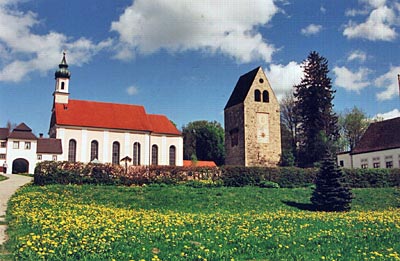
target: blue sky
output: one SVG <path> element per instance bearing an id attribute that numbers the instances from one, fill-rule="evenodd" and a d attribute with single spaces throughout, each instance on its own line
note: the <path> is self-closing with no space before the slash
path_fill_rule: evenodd
<path id="1" fill-rule="evenodd" d="M 8 120 L 14 123 L 26 122 L 36 134 L 48 132 L 54 87 L 54 73 L 61 61 L 63 49 L 67 51 L 67 60 L 71 72 L 70 95 L 72 99 L 91 100 L 144 105 L 148 113 L 165 114 L 180 127 L 194 120 L 215 120 L 223 123 L 223 109 L 239 77 L 258 66 L 262 66 L 277 96 L 281 97 L 300 81 L 302 74 L 300 65 L 310 52 L 315 50 L 328 59 L 330 72 L 334 87 L 337 91 L 334 100 L 335 110 L 340 113 L 357 105 L 371 117 L 380 116 L 387 118 L 400 116 L 397 75 L 400 71 L 399 39 L 400 23 L 400 1 L 386 0 L 352 0 L 346 1 L 318 0 L 238 0 L 222 1 L 210 0 L 194 1 L 172 0 L 87 0 L 83 1 L 19 0 L 0 0 L 0 125 L 5 126 Z"/>

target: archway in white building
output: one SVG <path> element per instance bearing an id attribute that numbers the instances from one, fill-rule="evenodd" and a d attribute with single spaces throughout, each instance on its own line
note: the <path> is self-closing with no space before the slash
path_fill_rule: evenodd
<path id="1" fill-rule="evenodd" d="M 26 159 L 20 158 L 16 159 L 15 159 L 12 164 L 12 173 L 15 174 L 24 173 L 28 173 L 29 171 L 29 163 Z"/>

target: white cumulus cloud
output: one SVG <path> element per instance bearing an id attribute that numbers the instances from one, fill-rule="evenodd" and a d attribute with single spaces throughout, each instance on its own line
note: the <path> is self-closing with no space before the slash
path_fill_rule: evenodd
<path id="1" fill-rule="evenodd" d="M 311 24 L 306 27 L 302 29 L 301 28 L 301 33 L 304 35 L 309 36 L 317 34 L 321 31 L 323 27 L 321 25 Z"/>
<path id="2" fill-rule="evenodd" d="M 350 39 L 357 38 L 361 38 L 370 40 L 375 41 L 392 41 L 397 37 L 397 33 L 395 29 L 397 22 L 398 18 L 396 17 L 395 8 L 388 7 L 385 0 L 364 0 L 360 2 L 365 3 L 364 9 L 358 10 L 347 10 L 346 15 L 350 16 L 354 16 L 366 14 L 369 14 L 365 21 L 360 23 L 355 22 L 350 20 L 343 31 L 343 35 Z"/>
<path id="3" fill-rule="evenodd" d="M 378 93 L 376 98 L 380 101 L 388 100 L 399 96 L 399 84 L 397 76 L 400 72 L 400 66 L 396 66 L 398 67 L 391 67 L 389 71 L 386 73 L 382 75 L 375 80 L 375 84 L 378 88 L 382 88 L 386 90 L 383 91 Z"/>
<path id="4" fill-rule="evenodd" d="M 374 116 L 373 119 L 381 119 L 386 120 L 395 118 L 400 117 L 400 111 L 398 109 L 394 109 L 391 111 L 383 113 L 379 113 Z"/>
<path id="5" fill-rule="evenodd" d="M 89 61 L 91 57 L 101 50 L 111 45 L 111 41 L 107 40 L 96 44 L 85 38 L 73 40 L 67 36 L 56 32 L 50 32 L 46 34 L 37 34 L 33 32 L 34 27 L 40 24 L 40 20 L 34 12 L 23 12 L 16 10 L 18 1 L 0 0 L 0 56 L 1 60 L 0 65 L 0 81 L 19 82 L 28 74 L 35 71 L 42 73 L 55 69 L 55 65 L 61 60 L 61 54 L 64 49 L 68 51 L 68 62 L 80 65 Z"/>
<path id="6" fill-rule="evenodd" d="M 133 86 L 131 86 L 127 88 L 126 91 L 128 95 L 132 96 L 138 94 L 138 90 L 139 91 L 137 87 Z"/>
<path id="7" fill-rule="evenodd" d="M 271 61 L 271 56 L 275 51 L 275 47 L 267 42 L 258 31 L 259 27 L 266 26 L 275 14 L 279 11 L 272 0 L 255 0 L 243 1 L 239 0 L 223 1 L 208 0 L 198 1 L 170 0 L 135 0 L 132 5 L 126 8 L 118 21 L 114 21 L 111 26 L 111 30 L 117 32 L 119 36 L 119 43 L 116 58 L 123 59 L 131 59 L 137 54 L 151 54 L 162 49 L 172 53 L 196 50 L 211 53 L 221 53 L 230 57 L 239 62 L 248 62 L 256 60 Z"/>
<path id="8" fill-rule="evenodd" d="M 347 58 L 347 61 L 353 61 L 357 60 L 361 62 L 362 62 L 366 61 L 367 57 L 367 54 L 364 52 L 360 50 L 354 50 L 356 51 L 352 51 Z"/>
<path id="9" fill-rule="evenodd" d="M 303 76 L 303 70 L 298 62 L 291 61 L 286 65 L 276 64 L 272 64 L 267 68 L 265 69 L 265 73 L 273 89 L 275 94 L 279 100 L 289 91 L 293 91 L 293 86 L 300 83 Z"/>
<path id="10" fill-rule="evenodd" d="M 366 87 L 370 85 L 370 83 L 368 80 L 368 76 L 370 72 L 370 70 L 366 68 L 360 68 L 358 71 L 354 72 L 351 71 L 347 68 L 343 66 L 344 67 L 337 67 L 337 66 L 333 68 L 333 73 L 334 73 L 336 77 L 334 83 L 336 86 L 341 87 L 347 90 L 352 91 L 359 93 L 359 91 Z"/>

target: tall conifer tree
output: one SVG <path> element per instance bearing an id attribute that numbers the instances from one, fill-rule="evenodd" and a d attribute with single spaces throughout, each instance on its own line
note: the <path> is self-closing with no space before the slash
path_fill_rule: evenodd
<path id="1" fill-rule="evenodd" d="M 336 115 L 333 111 L 334 90 L 332 90 L 331 80 L 328 76 L 329 69 L 327 59 L 319 55 L 317 52 L 313 51 L 308 56 L 303 65 L 304 76 L 300 84 L 295 86 L 295 109 L 299 119 L 299 151 L 298 156 L 299 165 L 305 167 L 313 166 L 314 163 L 321 161 L 327 146 L 337 140 L 338 136 L 338 119 Z"/>

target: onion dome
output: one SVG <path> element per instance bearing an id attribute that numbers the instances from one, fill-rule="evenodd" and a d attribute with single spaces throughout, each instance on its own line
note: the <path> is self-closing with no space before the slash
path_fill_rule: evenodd
<path id="1" fill-rule="evenodd" d="M 67 78 L 69 79 L 71 74 L 69 70 L 68 69 L 68 65 L 66 61 L 66 54 L 67 53 L 63 52 L 63 57 L 61 63 L 59 64 L 59 68 L 55 73 L 55 78 Z"/>

